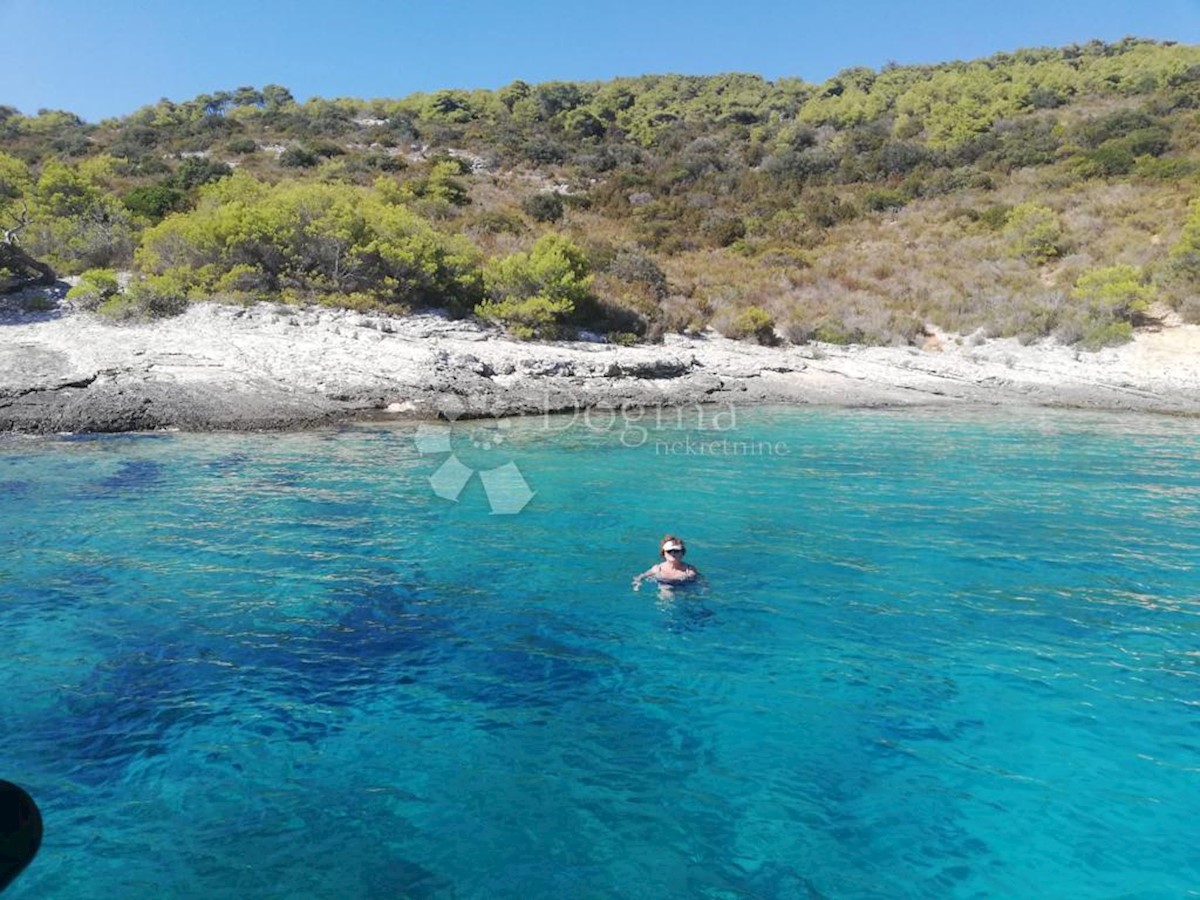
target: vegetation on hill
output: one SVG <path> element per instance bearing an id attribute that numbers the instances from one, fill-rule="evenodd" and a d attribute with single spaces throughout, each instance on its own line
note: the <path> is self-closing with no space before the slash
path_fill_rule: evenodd
<path id="1" fill-rule="evenodd" d="M 1034 339 L 1051 334 L 1093 347 L 1121 339 L 1160 302 L 1200 321 L 1200 47 L 1129 39 L 1117 43 L 1023 50 L 971 62 L 847 69 L 821 85 L 735 74 L 707 77 L 649 76 L 596 83 L 513 83 L 495 91 L 444 90 L 395 100 L 313 99 L 299 104 L 283 86 L 242 87 L 177 103 L 165 100 L 124 117 L 90 124 L 67 112 L 44 110 L 30 116 L 0 105 L 0 223 L 7 241 L 64 274 L 133 269 L 128 294 L 106 294 L 100 309 L 170 312 L 193 298 L 272 299 L 406 310 L 433 305 L 498 321 L 527 337 L 561 337 L 585 327 L 625 340 L 711 326 L 746 340 L 912 341 L 928 326 Z"/>

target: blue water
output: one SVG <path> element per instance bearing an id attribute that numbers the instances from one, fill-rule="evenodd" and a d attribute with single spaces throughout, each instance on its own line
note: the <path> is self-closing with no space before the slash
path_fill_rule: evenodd
<path id="1" fill-rule="evenodd" d="M 42 804 L 47 833 L 41 854 L 5 898 L 543 898 L 1176 897 L 1200 895 L 1200 422 L 1064 412 L 985 413 L 740 410 L 632 423 L 602 416 L 453 426 L 448 443 L 470 478 L 454 503 L 429 486 L 448 454 L 419 449 L 411 428 L 363 427 L 296 435 L 158 435 L 0 442 L 0 776 L 24 785 Z M 710 589 L 665 595 L 629 589 L 667 530 L 683 536 Z M 495 514 L 478 472 L 512 463 L 534 496 L 516 515 Z"/>

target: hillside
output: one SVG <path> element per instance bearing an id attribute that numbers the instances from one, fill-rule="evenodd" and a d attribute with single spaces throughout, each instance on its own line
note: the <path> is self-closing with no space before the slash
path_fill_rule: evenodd
<path id="1" fill-rule="evenodd" d="M 738 74 L 707 77 L 649 76 L 598 83 L 511 84 L 496 91 L 441 91 L 392 100 L 314 99 L 298 104 L 284 87 L 238 88 L 179 102 L 161 101 L 122 118 L 87 124 L 68 112 L 0 110 L 0 223 L 13 250 L 0 260 L 0 284 L 17 285 L 35 260 L 66 276 L 90 271 L 73 293 L 76 302 L 116 318 L 174 314 L 196 299 L 271 300 L 406 311 L 436 306 L 481 315 L 525 337 L 562 337 L 585 328 L 624 342 L 713 327 L 729 336 L 764 342 L 903 343 L 918 341 L 928 327 L 1032 340 L 1049 335 L 1090 347 L 1122 341 L 1136 325 L 1172 309 L 1186 321 L 1200 321 L 1200 206 L 1193 206 L 1200 169 L 1200 47 L 1130 40 L 1020 51 L 968 62 L 846 70 L 821 85 Z M 135 272 L 124 292 L 108 269 Z"/>

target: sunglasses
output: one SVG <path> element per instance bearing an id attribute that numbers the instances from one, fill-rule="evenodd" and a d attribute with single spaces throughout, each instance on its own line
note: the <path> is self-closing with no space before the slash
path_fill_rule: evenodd
<path id="1" fill-rule="evenodd" d="M 665 549 L 664 552 L 671 554 L 683 554 L 685 551 L 681 548 L 671 548 L 669 549 Z"/>

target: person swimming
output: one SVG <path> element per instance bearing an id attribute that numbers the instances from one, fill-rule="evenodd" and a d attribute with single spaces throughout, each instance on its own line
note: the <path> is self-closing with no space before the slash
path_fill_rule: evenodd
<path id="1" fill-rule="evenodd" d="M 660 555 L 663 560 L 644 572 L 634 577 L 632 582 L 634 590 L 639 590 L 643 580 L 652 579 L 661 587 L 668 588 L 700 583 L 703 579 L 699 572 L 695 567 L 683 562 L 682 558 L 686 552 L 686 547 L 682 539 L 668 533 L 660 543 Z"/>

